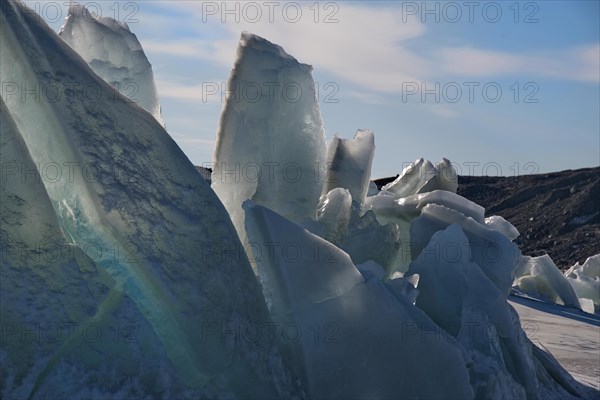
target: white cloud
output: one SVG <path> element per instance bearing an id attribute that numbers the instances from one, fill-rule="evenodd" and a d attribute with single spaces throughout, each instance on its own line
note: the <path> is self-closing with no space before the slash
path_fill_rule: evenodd
<path id="1" fill-rule="evenodd" d="M 274 13 L 276 21 L 271 23 L 265 9 L 262 18 L 255 24 L 242 17 L 237 24 L 231 16 L 221 23 L 219 16 L 206 16 L 201 2 L 175 2 L 174 6 L 186 11 L 194 21 L 207 21 L 198 25 L 199 34 L 217 23 L 227 32 L 224 38 L 212 41 L 208 50 L 199 45 L 176 44 L 162 46 L 154 42 L 147 46 L 151 51 L 161 51 L 167 54 L 187 55 L 194 48 L 199 49 L 195 56 L 206 58 L 230 68 L 235 60 L 235 51 L 241 31 L 249 31 L 276 42 L 302 62 L 315 65 L 321 71 L 327 71 L 347 81 L 378 92 L 391 92 L 399 90 L 402 82 L 419 80 L 419 76 L 429 69 L 429 62 L 402 45 L 425 34 L 425 26 L 415 20 L 402 21 L 400 13 L 393 7 L 371 7 L 342 3 L 334 3 L 340 8 L 324 10 L 323 3 L 316 23 L 313 3 L 303 3 L 302 8 L 302 18 L 296 23 L 286 21 L 281 14 Z M 336 23 L 324 23 L 327 16 L 337 19 Z"/>
<path id="2" fill-rule="evenodd" d="M 153 53 L 173 56 L 202 59 L 206 59 L 210 57 L 212 45 L 203 41 L 190 41 L 192 40 L 183 41 L 179 40 L 175 41 L 166 41 L 153 39 L 151 40 L 145 40 L 143 44 L 144 51 L 149 54 L 153 54 Z"/>
<path id="3" fill-rule="evenodd" d="M 220 82 L 217 80 L 206 80 L 199 84 L 192 85 L 175 82 L 167 80 L 157 79 L 156 83 L 160 98 L 172 98 L 184 100 L 189 100 L 200 103 L 222 103 L 222 89 L 224 86 L 224 82 Z"/>
<path id="4" fill-rule="evenodd" d="M 227 69 L 233 65 L 240 32 L 247 31 L 260 35 L 280 45 L 301 62 L 314 65 L 319 71 L 326 72 L 339 79 L 338 84 L 343 91 L 365 103 L 377 103 L 376 94 L 400 93 L 407 82 L 423 83 L 453 78 L 460 76 L 468 80 L 480 77 L 492 79 L 508 75 L 525 75 L 529 79 L 551 78 L 576 81 L 599 82 L 599 57 L 600 45 L 544 51 L 533 51 L 528 54 L 499 51 L 473 47 L 440 47 L 428 33 L 424 24 L 415 19 L 403 20 L 398 4 L 369 6 L 338 2 L 334 4 L 340 8 L 324 10 L 321 2 L 319 20 L 315 22 L 314 3 L 302 3 L 302 19 L 295 23 L 284 20 L 281 11 L 274 13 L 275 21 L 269 22 L 267 10 L 262 8 L 263 16 L 254 24 L 242 13 L 239 23 L 234 21 L 235 15 L 207 15 L 202 2 L 172 2 L 173 9 L 179 10 L 187 19 L 178 22 L 190 29 L 195 29 L 199 39 L 181 40 L 175 37 L 145 41 L 143 45 L 149 53 L 206 60 Z M 159 84 L 160 95 L 177 96 L 177 89 L 181 89 L 181 98 L 202 98 L 202 93 L 193 94 L 194 87 L 177 87 L 171 84 L 163 88 Z M 338 23 L 323 23 L 325 16 L 333 11 Z M 413 40 L 418 38 L 421 52 L 412 49 Z M 224 3 L 211 2 L 221 8 Z M 447 117 L 452 113 L 444 112 Z"/>
<path id="5" fill-rule="evenodd" d="M 600 82 L 600 45 L 590 45 L 592 46 L 579 47 L 548 52 L 533 52 L 529 54 L 520 54 L 480 49 L 469 47 L 445 48 L 440 53 L 439 64 L 443 66 L 444 71 L 455 74 L 487 77 L 511 74 L 526 74 L 535 78 L 546 77 L 577 81 Z"/>

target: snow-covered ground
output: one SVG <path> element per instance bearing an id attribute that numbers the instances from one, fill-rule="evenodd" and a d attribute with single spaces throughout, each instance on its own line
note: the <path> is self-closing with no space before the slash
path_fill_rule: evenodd
<path id="1" fill-rule="evenodd" d="M 567 370 L 579 381 L 600 390 L 600 317 L 556 304 L 546 303 L 522 296 L 510 295 L 509 301 L 517 311 L 520 317 L 522 326 L 531 341 L 537 345 L 545 347 L 560 363 Z"/>

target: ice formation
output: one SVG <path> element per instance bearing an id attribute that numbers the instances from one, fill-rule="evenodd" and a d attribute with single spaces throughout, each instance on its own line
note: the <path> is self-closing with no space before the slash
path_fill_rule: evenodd
<path id="1" fill-rule="evenodd" d="M 583 302 L 589 303 L 588 299 L 593 303 L 593 307 L 588 307 L 585 311 L 593 313 L 596 312 L 600 312 L 600 254 L 587 258 L 583 265 L 577 263 L 567 270 L 564 274 L 568 282 L 570 283 L 583 306 Z"/>
<path id="2" fill-rule="evenodd" d="M 2 379 L 0 387 L 2 398 L 44 398 L 141 397 L 161 393 L 169 397 L 200 396 L 202 391 L 185 386 L 169 359 L 159 337 L 133 301 L 108 273 L 96 263 L 99 248 L 93 243 L 74 244 L 65 238 L 43 182 L 48 177 L 41 175 L 4 103 L 0 99 L 0 154 L 3 176 L 0 195 L 2 266 L 0 270 L 0 285 L 2 333 L 0 352 Z M 117 386 L 115 377 L 129 377 Z"/>
<path id="3" fill-rule="evenodd" d="M 513 240 L 517 238 L 520 234 L 517 228 L 515 227 L 509 222 L 501 216 L 493 216 L 485 218 L 485 225 L 491 229 L 498 231 L 505 235 L 509 240 Z"/>
<path id="4" fill-rule="evenodd" d="M 302 222 L 313 217 L 322 191 L 326 152 L 325 135 L 311 74 L 312 66 L 300 63 L 286 52 L 281 47 L 255 35 L 243 32 L 237 51 L 237 58 L 228 82 L 228 93 L 219 124 L 214 160 L 211 186 L 225 206 L 242 238 L 244 234 L 244 217 L 241 205 L 246 199 L 250 199 L 275 211 L 296 222 Z"/>
<path id="5" fill-rule="evenodd" d="M 184 388 L 203 389 L 206 396 L 263 397 L 288 397 L 292 384 L 274 343 L 265 334 L 252 341 L 234 337 L 224 340 L 220 334 L 267 323 L 271 321 L 259 287 L 229 218 L 219 200 L 176 144 L 152 116 L 127 100 L 90 70 L 86 63 L 38 17 L 19 3 L 10 0 L 2 6 L 0 61 L 3 97 L 33 160 L 40 169 L 43 183 L 63 232 L 69 241 L 83 247 L 95 246 L 99 251 L 94 261 L 114 279 L 116 288 L 132 299 L 128 313 L 139 312 L 159 340 L 157 351 L 168 355 L 167 365 L 173 365 Z M 115 372 L 110 359 L 88 357 L 86 371 L 89 382 L 97 382 L 100 397 L 109 397 L 122 388 L 111 374 Z M 25 94 L 6 92 L 14 82 L 20 87 L 35 88 L 50 85 L 59 90 L 70 91 L 68 96 L 50 99 L 46 97 L 24 99 Z M 65 385 L 60 375 L 68 373 L 69 367 L 53 360 L 39 378 L 52 390 Z M 145 375 L 133 375 L 130 384 L 146 392 L 142 397 L 165 391 L 165 382 Z M 97 87 L 100 95 L 92 99 L 86 97 L 85 87 Z M 36 377 L 39 371 L 27 370 L 22 373 L 28 382 Z M 135 369 L 134 359 L 143 365 L 144 353 L 132 357 L 130 367 Z M 78 384 L 64 390 L 73 390 L 69 397 L 77 396 Z M 9 294 L 19 287 L 3 287 Z M 108 339 L 97 346 L 113 346 Z M 79 303 L 74 295 L 68 302 Z"/>
<path id="6" fill-rule="evenodd" d="M 513 240 L 519 233 L 501 217 L 484 218 L 484 209 L 456 194 L 456 173 L 448 159 L 435 165 L 420 159 L 379 192 L 368 181 L 374 145 L 372 133 L 360 131 L 353 141 L 336 140 L 330 147 L 331 168 L 326 170 L 325 138 L 309 68 L 263 38 L 243 33 L 219 129 L 212 182 L 216 195 L 155 118 L 95 74 L 83 59 L 22 4 L 8 0 L 2 6 L 0 69 L 2 83 L 0 155 L 2 159 L 0 293 L 2 297 L 1 389 L 3 398 L 513 398 L 542 399 L 597 398 L 597 394 L 576 382 L 552 356 L 531 343 L 521 328 L 518 316 L 506 300 L 515 276 L 541 282 L 567 305 L 577 305 L 576 293 L 590 301 L 598 278 L 598 257 L 570 269 L 565 278 L 546 261 L 533 265 L 523 260 Z M 117 44 L 133 38 L 113 21 L 98 20 L 79 28 L 97 37 L 102 24 Z M 37 95 L 31 88 L 51 88 L 64 96 Z M 57 324 L 65 324 L 71 335 L 57 337 Z M 335 184 L 322 188 L 328 173 L 339 178 Z M 62 34 L 78 25 L 71 14 Z M 103 61 L 116 56 L 113 45 L 104 43 L 109 51 Z M 96 86 L 99 94 L 90 99 L 85 88 Z M 247 98 L 258 85 L 260 97 Z M 124 65 L 133 60 L 127 48 Z"/>
<path id="7" fill-rule="evenodd" d="M 397 272 L 406 272 L 411 261 L 415 258 L 412 254 L 411 225 L 413 220 L 421 215 L 421 210 L 429 204 L 437 204 L 454 210 L 461 214 L 471 218 L 478 223 L 484 223 L 484 208 L 452 192 L 441 190 L 433 190 L 435 191 L 410 195 L 406 197 L 397 199 L 387 191 L 381 191 L 376 196 L 368 197 L 362 209 L 373 212 L 380 224 L 394 224 L 398 226 L 399 234 L 397 245 L 398 251 L 394 260 L 385 264 L 388 277 Z"/>
<path id="8" fill-rule="evenodd" d="M 96 16 L 83 6 L 76 4 L 70 4 L 67 18 L 59 34 L 89 65 L 96 74 L 116 88 L 120 93 L 131 99 L 144 109 L 153 115 L 159 122 L 163 124 L 158 94 L 155 83 L 152 67 L 145 54 L 142 47 L 135 34 L 131 32 L 126 23 L 117 21 L 109 17 Z"/>
<path id="9" fill-rule="evenodd" d="M 574 289 L 552 260 L 547 254 L 539 257 L 524 257 L 520 260 L 519 271 L 520 276 L 517 281 L 517 287 L 526 292 L 532 292 L 537 294 L 550 301 L 555 302 L 558 298 L 566 306 L 580 309 L 581 307 L 577 296 Z"/>
<path id="10" fill-rule="evenodd" d="M 246 228 L 258 268 L 258 272 L 275 322 L 294 328 L 289 335 L 298 335 L 296 340 L 287 340 L 282 344 L 304 385 L 310 398 L 344 399 L 416 397 L 429 398 L 473 398 L 463 353 L 443 331 L 438 330 L 429 318 L 400 294 L 396 296 L 376 275 L 366 280 L 355 267 L 348 255 L 330 243 L 312 234 L 265 207 L 246 201 Z M 285 249 L 292 244 L 299 249 L 294 253 Z M 269 244 L 277 243 L 274 252 L 267 252 Z"/>
<path id="11" fill-rule="evenodd" d="M 458 185 L 457 173 L 449 160 L 444 159 L 434 166 L 430 161 L 420 158 L 405 168 L 396 180 L 384 186 L 382 190 L 392 193 L 394 197 L 399 198 L 406 197 L 410 195 L 422 193 L 440 189 L 452 192 L 456 192 Z"/>
<path id="12" fill-rule="evenodd" d="M 324 179 L 323 195 L 329 193 L 332 189 L 341 187 L 349 190 L 353 201 L 362 204 L 366 196 L 369 186 L 371 174 L 371 167 L 375 149 L 374 135 L 371 131 L 363 130 L 357 131 L 353 140 L 342 139 L 335 135 L 328 147 L 327 162 L 327 171 Z"/>
<path id="13" fill-rule="evenodd" d="M 407 277 L 414 273 L 419 274 L 418 295 L 415 305 L 423 310 L 435 323 L 458 340 L 470 357 L 469 370 L 472 388 L 476 398 L 525 398 L 529 399 L 544 398 L 569 398 L 573 395 L 592 395 L 586 389 L 575 382 L 550 355 L 535 347 L 527 338 L 520 325 L 517 313 L 506 301 L 507 294 L 492 281 L 487 273 L 473 257 L 472 244 L 481 244 L 472 241 L 468 234 L 457 224 L 452 224 L 434 234 L 427 246 L 410 266 Z M 453 249 L 450 254 L 446 249 Z"/>

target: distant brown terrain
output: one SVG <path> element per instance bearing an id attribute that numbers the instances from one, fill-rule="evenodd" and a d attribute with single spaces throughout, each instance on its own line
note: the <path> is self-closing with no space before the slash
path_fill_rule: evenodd
<path id="1" fill-rule="evenodd" d="M 512 177 L 459 176 L 458 194 L 486 208 L 486 216 L 499 215 L 511 222 L 522 233 L 516 240 L 523 254 L 534 256 L 548 253 L 559 268 L 565 269 L 577 262 L 583 263 L 587 257 L 600 253 L 600 167 L 575 170 L 570 170 L 547 174 L 525 175 Z M 375 182 L 380 186 L 396 178 L 384 178 Z"/>

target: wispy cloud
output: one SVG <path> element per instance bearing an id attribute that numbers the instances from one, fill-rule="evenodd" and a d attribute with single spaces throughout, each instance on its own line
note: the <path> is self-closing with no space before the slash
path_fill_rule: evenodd
<path id="1" fill-rule="evenodd" d="M 489 77 L 507 75 L 524 74 L 535 77 L 548 77 L 567 80 L 590 82 L 600 82 L 600 44 L 552 51 L 540 52 L 533 51 L 529 54 L 522 54 L 487 50 L 469 47 L 447 48 L 441 50 L 439 63 L 445 72 L 462 75 L 479 76 Z"/>
<path id="2" fill-rule="evenodd" d="M 218 15 L 207 16 L 201 2 L 174 2 L 173 7 L 195 22 L 199 40 L 156 39 L 143 43 L 149 53 L 205 60 L 229 69 L 233 64 L 240 32 L 249 31 L 276 42 L 302 62 L 315 65 L 319 70 L 339 79 L 338 84 L 360 101 L 372 104 L 380 101 L 375 94 L 400 93 L 407 82 L 428 82 L 458 77 L 498 79 L 508 75 L 526 75 L 528 79 L 550 78 L 564 80 L 591 82 L 600 82 L 599 44 L 548 51 L 512 52 L 473 47 L 440 47 L 428 33 L 427 26 L 416 19 L 403 17 L 396 4 L 375 7 L 346 3 L 336 3 L 338 8 L 329 12 L 331 23 L 325 23 L 323 9 L 317 22 L 311 2 L 302 5 L 303 18 L 294 23 L 280 19 L 273 22 L 264 16 L 254 23 L 243 17 L 236 23 L 232 17 L 223 19 Z M 181 87 L 181 98 L 203 98 L 202 92 L 194 95 L 192 87 Z M 175 85 L 164 86 L 160 84 L 161 95 L 177 96 Z M 220 31 L 220 37 L 207 39 L 207 31 Z M 419 38 L 420 50 L 416 51 L 412 43 Z M 444 111 L 445 116 L 452 114 Z"/>
<path id="3" fill-rule="evenodd" d="M 156 84 L 161 98 L 172 98 L 184 100 L 190 100 L 203 103 L 221 103 L 222 99 L 221 95 L 223 82 L 219 82 L 218 80 L 206 81 L 199 84 L 193 84 L 193 85 L 170 81 L 169 80 L 157 79 Z"/>

